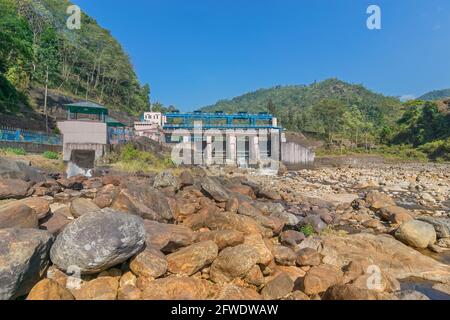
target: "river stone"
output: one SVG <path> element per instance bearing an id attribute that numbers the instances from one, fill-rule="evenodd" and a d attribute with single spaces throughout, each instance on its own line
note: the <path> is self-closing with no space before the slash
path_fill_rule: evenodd
<path id="1" fill-rule="evenodd" d="M 71 202 L 70 206 L 70 210 L 73 217 L 77 218 L 87 213 L 100 212 L 101 209 L 95 204 L 92 200 L 84 198 L 76 198 Z"/>
<path id="2" fill-rule="evenodd" d="M 73 300 L 75 299 L 69 290 L 62 286 L 57 282 L 51 279 L 43 279 L 34 286 L 27 297 L 27 300 L 40 300 L 44 301 L 57 300 Z"/>
<path id="3" fill-rule="evenodd" d="M 141 277 L 154 278 L 158 278 L 165 274 L 167 270 L 168 266 L 166 258 L 160 251 L 154 248 L 148 247 L 131 260 L 130 264 L 130 268 L 132 272 L 136 275 Z"/>
<path id="4" fill-rule="evenodd" d="M 203 190 L 215 200 L 218 202 L 225 202 L 228 200 L 229 196 L 228 192 L 217 182 L 210 177 L 204 177 L 202 181 L 201 182 L 201 186 Z"/>
<path id="5" fill-rule="evenodd" d="M 45 231 L 30 229 L 1 229 L 0 234 L 0 300 L 14 299 L 26 295 L 40 279 L 44 276 L 49 263 L 48 254 L 53 241 L 52 235 Z"/>
<path id="6" fill-rule="evenodd" d="M 17 201 L 35 210 L 36 213 L 39 220 L 43 219 L 44 218 L 49 214 L 50 210 L 50 202 L 46 199 L 43 197 L 30 197 L 32 198 L 27 198 Z"/>
<path id="7" fill-rule="evenodd" d="M 142 300 L 205 300 L 211 297 L 213 293 L 212 286 L 208 281 L 190 277 L 169 277 L 167 278 L 157 279 L 148 283 L 143 289 L 142 296 Z"/>
<path id="8" fill-rule="evenodd" d="M 65 271 L 75 268 L 79 268 L 81 274 L 93 274 L 98 273 L 123 262 L 135 255 L 142 250 L 145 244 L 146 234 L 142 219 L 134 215 L 109 211 L 102 213 L 97 212 L 86 214 L 71 223 L 59 234 L 51 251 L 51 261 L 60 268 Z"/>
<path id="9" fill-rule="evenodd" d="M 208 265 L 212 263 L 218 254 L 218 246 L 212 241 L 206 241 L 193 244 L 167 256 L 168 269 L 171 273 L 190 276 L 203 268 Z"/>
<path id="10" fill-rule="evenodd" d="M 19 179 L 0 179 L 0 200 L 12 198 L 16 199 L 20 199 L 25 197 L 30 187 L 29 183 Z"/>
<path id="11" fill-rule="evenodd" d="M 418 221 L 419 220 L 430 224 L 434 226 L 437 235 L 437 239 L 450 238 L 450 218 L 446 217 L 439 218 L 427 216 L 417 217 Z"/>
<path id="12" fill-rule="evenodd" d="M 198 233 L 196 236 L 196 242 L 206 241 L 210 240 L 214 241 L 220 250 L 224 249 L 224 248 L 238 245 L 244 243 L 244 235 L 242 232 L 233 230 L 224 230 L 220 231 L 211 231 Z"/>
<path id="13" fill-rule="evenodd" d="M 155 178 L 153 186 L 160 189 L 170 187 L 174 188 L 174 190 L 178 190 L 180 188 L 180 184 L 177 179 L 170 171 L 164 171 L 160 173 L 159 173 Z"/>
<path id="14" fill-rule="evenodd" d="M 293 291 L 294 287 L 294 282 L 288 274 L 285 273 L 281 273 L 273 279 L 268 282 L 261 292 L 264 299 L 269 300 L 273 300 L 280 299 L 286 296 Z"/>
<path id="15" fill-rule="evenodd" d="M 17 201 L 13 201 L 0 206 L 0 229 L 11 228 L 38 228 L 38 217 L 34 209 Z"/>
<path id="16" fill-rule="evenodd" d="M 195 235 L 192 230 L 184 226 L 180 225 L 176 225 L 161 223 L 155 221 L 145 220 L 144 223 L 147 235 L 147 245 L 152 246 L 166 253 L 170 253 L 175 251 L 180 248 L 185 247 L 193 243 Z"/>
<path id="17" fill-rule="evenodd" d="M 395 234 L 396 238 L 408 245 L 418 248 L 426 248 L 436 242 L 436 233 L 433 226 L 428 223 L 416 220 L 415 220 L 402 224 Z"/>

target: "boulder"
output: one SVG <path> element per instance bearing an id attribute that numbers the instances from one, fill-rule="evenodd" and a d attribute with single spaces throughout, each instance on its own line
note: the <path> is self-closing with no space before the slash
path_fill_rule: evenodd
<path id="1" fill-rule="evenodd" d="M 290 248 L 283 246 L 277 245 L 272 247 L 272 253 L 274 257 L 277 264 L 288 266 L 292 266 L 295 265 L 296 260 L 297 256 L 295 252 Z"/>
<path id="2" fill-rule="evenodd" d="M 356 300 L 391 300 L 395 299 L 395 297 L 385 294 L 374 291 L 373 290 L 363 289 L 350 284 L 344 285 L 335 285 L 327 289 L 327 290 L 321 299 L 326 300 L 349 300 L 353 301 Z"/>
<path id="3" fill-rule="evenodd" d="M 168 269 L 171 273 L 185 275 L 189 276 L 199 271 L 205 267 L 213 262 L 216 258 L 218 254 L 218 248 L 216 244 L 212 241 L 206 241 L 193 244 L 167 256 Z"/>
<path id="4" fill-rule="evenodd" d="M 396 238 L 408 245 L 413 247 L 420 248 L 426 248 L 436 242 L 436 233 L 434 227 L 430 224 L 420 221 L 416 220 L 412 220 L 400 226 L 400 227 L 395 234 Z"/>
<path id="5" fill-rule="evenodd" d="M 413 220 L 411 213 L 407 210 L 403 208 L 396 206 L 389 206 L 380 209 L 379 213 L 384 220 L 389 221 L 392 223 L 401 225 L 402 224 L 410 221 Z"/>
<path id="6" fill-rule="evenodd" d="M 11 228 L 38 228 L 38 217 L 34 209 L 17 201 L 13 201 L 0 206 L 0 229 Z"/>
<path id="7" fill-rule="evenodd" d="M 14 299 L 28 294 L 35 284 L 43 277 L 50 262 L 48 256 L 50 248 L 53 242 L 53 238 L 48 232 L 39 230 L 29 229 L 1 229 L 0 232 L 0 300 Z"/>
<path id="8" fill-rule="evenodd" d="M 287 296 L 293 291 L 294 287 L 294 282 L 289 275 L 285 273 L 281 273 L 273 279 L 268 282 L 265 286 L 261 292 L 262 296 L 267 300 L 275 300 L 280 299 Z"/>
<path id="9" fill-rule="evenodd" d="M 398 241 L 391 236 L 387 235 L 376 235 L 364 233 L 345 236 L 329 235 L 323 236 L 318 240 L 312 241 L 308 243 L 308 247 L 319 248 L 319 252 L 323 257 L 323 263 L 331 264 L 339 268 L 343 268 L 353 261 L 363 261 L 365 265 L 374 265 L 379 267 L 381 271 L 397 279 L 402 279 L 413 277 L 434 281 L 446 283 L 450 283 L 450 267 L 422 254 Z"/>
<path id="10" fill-rule="evenodd" d="M 233 284 L 226 284 L 218 290 L 218 292 L 214 295 L 213 299 L 216 300 L 234 301 L 257 300 L 262 300 L 262 298 L 255 290 Z"/>
<path id="11" fill-rule="evenodd" d="M 195 278 L 187 277 L 167 277 L 169 278 L 157 279 L 150 282 L 143 288 L 142 297 L 143 300 L 205 300 L 211 298 L 213 294 L 212 285 L 206 281 Z"/>
<path id="12" fill-rule="evenodd" d="M 319 215 L 314 215 L 314 214 L 306 217 L 301 220 L 301 225 L 310 225 L 313 227 L 314 231 L 318 233 L 325 229 L 327 226 L 327 224 L 323 221 Z"/>
<path id="13" fill-rule="evenodd" d="M 111 206 L 111 205 L 116 197 L 120 191 L 118 187 L 112 184 L 109 184 L 104 187 L 98 192 L 93 200 L 94 204 L 95 204 L 100 208 L 102 209 Z"/>
<path id="14" fill-rule="evenodd" d="M 435 228 L 436 234 L 438 239 L 450 238 L 450 218 L 448 217 L 439 217 L 421 216 L 416 219 L 430 224 Z"/>
<path id="15" fill-rule="evenodd" d="M 262 212 L 258 209 L 251 205 L 249 202 L 245 201 L 240 201 L 239 204 L 237 213 L 245 216 L 254 217 L 261 216 L 262 214 Z"/>
<path id="16" fill-rule="evenodd" d="M 74 267 L 79 268 L 81 274 L 95 274 L 121 263 L 140 252 L 145 245 L 146 233 L 142 219 L 134 215 L 117 212 L 96 213 L 84 214 L 79 218 L 68 225 L 58 236 L 51 250 L 51 261 L 60 268 L 65 271 Z"/>
<path id="17" fill-rule="evenodd" d="M 43 197 L 30 197 L 32 198 L 21 199 L 23 200 L 18 200 L 18 203 L 21 203 L 35 210 L 38 219 L 40 220 L 46 217 L 50 212 L 50 201 Z"/>
<path id="18" fill-rule="evenodd" d="M 42 220 L 40 220 L 40 224 L 39 227 L 41 230 L 45 230 L 51 233 L 52 235 L 57 236 L 71 221 L 64 215 L 58 212 L 51 214 Z"/>
<path id="19" fill-rule="evenodd" d="M 118 290 L 117 300 L 127 300 L 134 301 L 141 300 L 142 296 L 142 291 L 138 288 L 136 286 L 131 285 L 127 285 L 123 286 L 120 286 Z"/>
<path id="20" fill-rule="evenodd" d="M 174 217 L 174 213 L 171 208 L 165 195 L 155 188 L 144 183 L 130 183 L 127 184 L 126 188 L 122 190 L 114 201 L 112 207 L 116 209 L 138 215 L 146 219 L 161 222 L 166 222 L 171 221 Z"/>
<path id="21" fill-rule="evenodd" d="M 105 276 L 103 277 L 99 277 L 86 283 L 82 285 L 80 289 L 74 292 L 76 300 L 116 300 L 118 293 L 119 281 L 114 277 Z"/>
<path id="22" fill-rule="evenodd" d="M 196 235 L 196 242 L 206 241 L 211 240 L 215 242 L 219 250 L 229 247 L 235 246 L 244 243 L 244 235 L 242 232 L 233 230 L 223 230 L 221 231 L 215 231 L 201 232 Z"/>
<path id="23" fill-rule="evenodd" d="M 258 265 L 254 265 L 247 274 L 244 279 L 244 281 L 250 284 L 258 287 L 264 284 L 265 283 L 265 279 L 260 267 Z"/>
<path id="24" fill-rule="evenodd" d="M 101 210 L 92 200 L 84 198 L 77 198 L 73 200 L 72 201 L 70 205 L 70 210 L 73 217 L 78 218 L 85 214 L 90 213 L 100 212 Z"/>
<path id="25" fill-rule="evenodd" d="M 298 255 L 296 261 L 299 266 L 317 266 L 321 264 L 321 256 L 316 250 L 309 248 L 305 248 L 298 251 L 297 254 Z"/>
<path id="26" fill-rule="evenodd" d="M 259 255 L 253 247 L 243 244 L 233 247 L 228 247 L 221 251 L 217 258 L 212 264 L 210 272 L 211 280 L 217 283 L 224 283 L 229 282 L 236 278 L 243 278 L 258 261 L 260 259 Z"/>
<path id="27" fill-rule="evenodd" d="M 55 281 L 50 279 L 43 279 L 34 286 L 31 290 L 27 297 L 27 300 L 42 300 L 46 301 L 51 300 L 73 300 L 75 299 L 71 292 L 64 287 L 59 284 Z"/>
<path id="28" fill-rule="evenodd" d="M 0 200 L 13 198 L 16 199 L 20 199 L 26 197 L 29 189 L 31 185 L 27 182 L 19 179 L 0 179 Z"/>
<path id="29" fill-rule="evenodd" d="M 162 276 L 166 273 L 168 268 L 168 264 L 165 256 L 159 250 L 149 247 L 147 247 L 144 251 L 140 253 L 131 260 L 130 265 L 130 270 L 137 276 L 141 277 L 154 278 L 158 278 Z"/>
<path id="30" fill-rule="evenodd" d="M 292 230 L 288 230 L 281 233 L 279 238 L 281 243 L 282 244 L 290 247 L 294 247 L 298 244 L 299 244 L 305 239 L 305 235 L 303 233 L 296 231 Z"/>
<path id="31" fill-rule="evenodd" d="M 192 230 L 184 226 L 180 225 L 174 225 L 161 223 L 154 221 L 145 220 L 144 224 L 147 236 L 147 245 L 154 247 L 166 253 L 170 253 L 175 251 L 180 248 L 188 246 L 194 242 L 194 238 L 195 234 Z"/>
<path id="32" fill-rule="evenodd" d="M 260 224 L 250 217 L 240 215 L 231 213 L 223 212 L 225 213 L 211 213 L 206 216 L 202 221 L 204 226 L 212 230 L 234 230 L 242 232 L 246 235 L 257 234 L 261 234 L 263 230 Z"/>
<path id="33" fill-rule="evenodd" d="M 264 190 L 260 190 L 258 194 L 258 197 L 267 199 L 275 201 L 281 200 L 281 197 L 276 191 L 272 190 L 262 189 Z"/>
<path id="34" fill-rule="evenodd" d="M 343 278 L 343 274 L 341 270 L 335 266 L 327 265 L 319 265 L 311 268 L 306 274 L 301 284 L 302 291 L 309 295 L 313 295 L 325 292 L 328 288 L 335 285 L 340 284 Z"/>
<path id="35" fill-rule="evenodd" d="M 206 176 L 202 178 L 201 185 L 202 189 L 211 197 L 218 202 L 225 202 L 227 201 L 229 197 L 229 193 L 221 186 L 219 182 L 217 182 L 212 178 Z"/>
<path id="36" fill-rule="evenodd" d="M 396 204 L 394 200 L 389 196 L 385 194 L 378 191 L 370 191 L 366 196 L 365 200 L 370 207 L 371 208 L 375 210 L 378 210 L 382 208 L 392 206 L 396 206 Z"/>
<path id="37" fill-rule="evenodd" d="M 195 182 L 194 179 L 192 175 L 189 171 L 186 170 L 182 172 L 179 178 L 180 183 L 182 187 L 190 186 L 194 185 Z"/>
<path id="38" fill-rule="evenodd" d="M 180 184 L 176 177 L 173 176 L 172 172 L 168 171 L 163 171 L 156 176 L 154 180 L 153 187 L 160 189 L 166 188 L 169 187 L 174 188 L 172 189 L 177 190 L 180 188 Z"/>
<path id="39" fill-rule="evenodd" d="M 239 206 L 239 200 L 235 197 L 231 197 L 233 198 L 229 198 L 226 204 L 226 206 L 225 208 L 227 212 L 234 213 L 234 214 L 238 212 Z"/>
<path id="40" fill-rule="evenodd" d="M 0 157 L 0 179 L 19 179 L 27 181 L 37 182 L 41 182 L 46 180 L 46 176 L 36 169 L 30 166 L 29 162 L 21 161 L 16 161 L 11 159 Z"/>
<path id="41" fill-rule="evenodd" d="M 404 290 L 402 291 L 396 292 L 395 295 L 399 300 L 413 301 L 426 300 L 432 300 L 429 298 L 424 294 L 418 291 L 414 290 Z"/>
<path id="42" fill-rule="evenodd" d="M 264 241 L 261 235 L 255 234 L 251 235 L 249 235 L 245 237 L 244 244 L 253 247 L 255 252 L 259 255 L 257 262 L 259 264 L 265 265 L 269 265 L 272 260 L 273 262 L 274 258 L 274 257 Z"/>

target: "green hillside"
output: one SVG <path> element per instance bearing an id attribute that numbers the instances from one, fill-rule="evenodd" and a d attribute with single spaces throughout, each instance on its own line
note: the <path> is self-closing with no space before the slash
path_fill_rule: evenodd
<path id="1" fill-rule="evenodd" d="M 149 107 L 149 85 L 140 85 L 129 58 L 119 43 L 111 36 L 110 32 L 100 27 L 94 20 L 83 13 L 80 30 L 69 30 L 66 25 L 67 16 L 66 11 L 71 3 L 67 0 L 0 0 L 0 113 L 16 113 L 19 109 L 19 105 L 27 105 L 27 97 L 30 89 L 44 86 L 47 70 L 49 74 L 49 88 L 82 99 L 87 99 L 105 104 L 113 109 L 131 114 L 137 114 Z"/>
<path id="2" fill-rule="evenodd" d="M 438 100 L 442 100 L 450 98 L 450 87 L 449 89 L 437 90 L 427 93 L 419 98 L 420 100 L 433 101 Z"/>

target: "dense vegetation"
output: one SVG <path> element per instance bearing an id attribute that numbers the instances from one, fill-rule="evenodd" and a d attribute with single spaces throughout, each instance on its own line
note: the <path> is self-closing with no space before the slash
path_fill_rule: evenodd
<path id="1" fill-rule="evenodd" d="M 66 26 L 67 15 L 66 10 L 71 3 L 67 0 L 0 0 L 0 112 L 14 113 L 17 109 L 19 102 L 26 103 L 26 94 L 31 87 L 41 87 L 45 84 L 47 72 L 49 77 L 49 88 L 77 97 L 105 104 L 117 110 L 125 111 L 131 114 L 137 114 L 149 108 L 149 97 L 150 89 L 148 85 L 141 86 L 137 79 L 129 58 L 124 52 L 121 46 L 107 30 L 103 29 L 91 18 L 83 13 L 80 30 L 69 30 Z"/>
<path id="2" fill-rule="evenodd" d="M 437 100 L 442 100 L 450 98 L 450 88 L 448 89 L 438 90 L 432 91 L 420 97 L 419 99 L 422 100 L 432 101 Z"/>

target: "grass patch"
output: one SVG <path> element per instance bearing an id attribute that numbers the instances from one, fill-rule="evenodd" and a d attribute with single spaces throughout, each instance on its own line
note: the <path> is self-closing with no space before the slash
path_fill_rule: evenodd
<path id="1" fill-rule="evenodd" d="M 8 148 L 0 149 L 0 153 L 4 154 L 5 155 L 11 155 L 22 156 L 27 155 L 27 152 L 22 148 L 10 148 L 10 147 Z"/>
<path id="2" fill-rule="evenodd" d="M 307 224 L 302 226 L 301 226 L 299 230 L 301 232 L 307 237 L 314 235 L 315 232 L 313 226 L 311 224 Z"/>
<path id="3" fill-rule="evenodd" d="M 47 151 L 43 153 L 43 157 L 47 159 L 54 160 L 58 160 L 60 157 L 58 153 L 50 151 Z"/>

